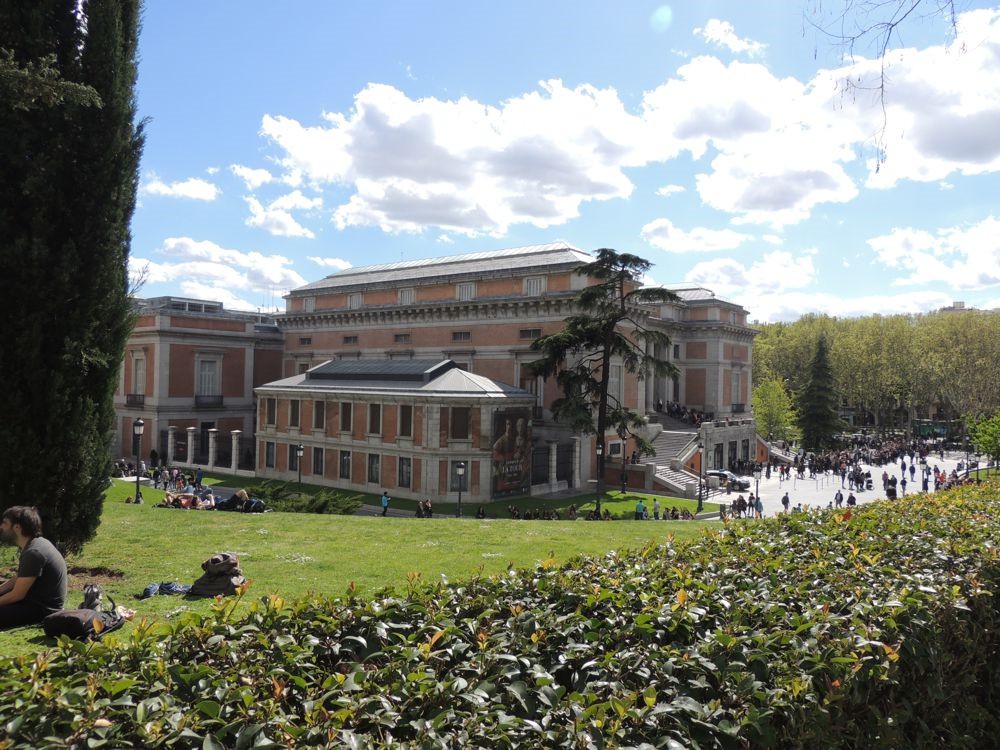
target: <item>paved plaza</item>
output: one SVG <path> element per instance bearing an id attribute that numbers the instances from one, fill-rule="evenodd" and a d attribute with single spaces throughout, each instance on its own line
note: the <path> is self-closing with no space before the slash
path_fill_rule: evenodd
<path id="1" fill-rule="evenodd" d="M 777 472 L 772 472 L 770 480 L 762 476 L 760 483 L 760 493 L 763 500 L 765 517 L 783 512 L 781 498 L 787 491 L 790 501 L 790 509 L 801 503 L 803 509 L 826 508 L 841 487 L 840 475 L 818 473 L 816 478 L 810 479 L 807 471 L 804 479 L 798 479 L 793 468 L 790 479 L 781 481 Z M 899 461 L 881 466 L 874 466 L 862 463 L 863 470 L 871 472 L 873 490 L 853 491 L 859 505 L 887 498 L 882 486 L 882 471 L 901 480 L 902 474 Z M 928 465 L 932 470 L 935 466 L 949 473 L 965 460 L 965 453 L 947 452 L 943 461 L 937 454 L 928 456 Z M 918 463 L 915 481 L 911 481 L 909 474 L 909 461 L 907 457 L 907 496 L 917 494 L 921 487 L 921 467 Z M 731 495 L 720 495 L 712 498 L 713 502 L 729 502 L 740 494 L 734 491 Z M 842 491 L 845 503 L 850 492 L 848 482 L 844 481 Z M 905 501 L 897 484 L 897 500 Z M 929 491 L 933 492 L 933 474 L 930 478 Z M 750 492 L 756 492 L 756 487 L 752 484 Z M 743 492 L 745 498 L 749 492 Z"/>

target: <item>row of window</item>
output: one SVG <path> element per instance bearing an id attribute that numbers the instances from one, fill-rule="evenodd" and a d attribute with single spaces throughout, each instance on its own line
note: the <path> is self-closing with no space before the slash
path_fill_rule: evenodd
<path id="1" fill-rule="evenodd" d="M 530 297 L 542 296 L 546 289 L 546 277 L 542 276 L 526 277 L 523 283 L 523 295 Z M 477 282 L 463 282 L 455 285 L 455 298 L 459 301 L 469 301 L 477 297 Z M 413 305 L 415 300 L 415 290 L 411 287 L 399 289 L 397 295 L 398 305 Z M 347 308 L 352 309 L 360 309 L 364 303 L 364 297 L 362 292 L 355 292 L 347 295 Z M 315 308 L 315 297 L 307 297 L 304 301 L 305 312 L 313 312 Z"/>
<path id="2" fill-rule="evenodd" d="M 468 440 L 471 433 L 471 407 L 454 406 L 449 408 L 449 435 L 452 440 Z M 409 404 L 398 404 L 397 437 L 413 437 L 413 405 Z M 383 404 L 369 403 L 367 407 L 367 435 L 381 435 L 383 431 Z M 340 432 L 352 433 L 354 416 L 354 402 L 339 402 Z M 326 430 L 326 401 L 314 400 L 313 405 L 312 430 Z M 292 398 L 289 402 L 289 416 L 288 427 L 293 428 L 301 428 L 301 400 Z M 265 398 L 265 425 L 273 427 L 276 423 L 277 398 Z"/>
<path id="3" fill-rule="evenodd" d="M 366 461 L 366 483 L 383 485 L 382 470 L 383 458 L 380 454 L 368 453 Z M 397 456 L 396 486 L 402 488 L 410 488 L 412 484 L 413 459 L 409 457 Z M 338 464 L 337 477 L 342 480 L 352 481 L 352 452 L 348 450 L 337 450 L 336 455 Z M 323 476 L 325 472 L 325 457 L 326 449 L 322 447 L 311 447 L 311 475 Z M 450 490 L 467 489 L 458 470 L 460 466 L 464 467 L 464 462 L 452 461 L 450 465 Z M 299 471 L 298 445 L 287 444 L 288 471 Z M 278 443 L 267 441 L 265 445 L 265 468 L 275 468 L 275 461 Z"/>
<path id="4" fill-rule="evenodd" d="M 541 336 L 542 332 L 540 328 L 519 329 L 519 339 L 533 341 Z M 454 331 L 450 333 L 452 342 L 468 342 L 472 340 L 472 335 L 471 331 Z M 409 332 L 394 334 L 394 343 L 399 344 L 407 344 L 412 343 L 412 334 Z M 343 344 L 351 345 L 355 345 L 359 344 L 359 336 L 355 334 L 343 335 Z M 299 346 L 308 346 L 312 345 L 312 336 L 308 337 L 299 337 Z"/>

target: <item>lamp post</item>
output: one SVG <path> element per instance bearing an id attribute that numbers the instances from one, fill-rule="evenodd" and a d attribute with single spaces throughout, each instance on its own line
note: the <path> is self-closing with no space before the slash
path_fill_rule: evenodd
<path id="1" fill-rule="evenodd" d="M 603 441 L 599 441 L 596 447 L 597 469 L 597 483 L 598 491 L 596 499 L 596 512 L 599 519 L 601 512 L 601 496 L 600 492 L 601 486 L 601 481 L 603 474 L 603 453 L 604 449 L 603 445 Z"/>
<path id="2" fill-rule="evenodd" d="M 302 482 L 301 478 L 302 470 L 302 460 L 304 453 L 304 446 L 300 443 L 295 450 L 297 458 L 298 482 L 298 488 L 300 495 L 302 491 Z"/>
<path id="3" fill-rule="evenodd" d="M 755 479 L 756 484 L 756 488 L 755 497 L 759 502 L 759 483 L 763 472 L 762 471 L 760 464 L 756 464 L 753 471 L 753 475 Z"/>
<path id="4" fill-rule="evenodd" d="M 135 458 L 136 487 L 135 502 L 141 502 L 140 477 L 139 467 L 140 463 L 141 443 L 142 436 L 144 432 L 144 422 L 141 418 L 137 418 L 133 424 L 133 430 L 135 449 Z"/>
<path id="5" fill-rule="evenodd" d="M 979 469 L 982 455 L 978 450 L 975 454 L 977 464 L 976 469 L 976 478 L 977 484 L 980 480 Z"/>
<path id="6" fill-rule="evenodd" d="M 699 476 L 698 493 L 698 501 L 696 510 L 696 514 L 702 513 L 704 508 L 703 497 L 703 482 L 705 470 L 704 465 L 705 455 L 703 443 L 699 442 L 697 448 L 700 454 Z"/>
<path id="7" fill-rule="evenodd" d="M 621 493 L 624 499 L 627 489 L 627 444 L 626 435 L 619 433 L 622 440 L 622 456 L 621 479 Z"/>
<path id="8" fill-rule="evenodd" d="M 458 462 L 456 469 L 458 480 L 458 491 L 457 514 L 458 518 L 462 516 L 462 493 L 466 466 L 464 462 Z"/>

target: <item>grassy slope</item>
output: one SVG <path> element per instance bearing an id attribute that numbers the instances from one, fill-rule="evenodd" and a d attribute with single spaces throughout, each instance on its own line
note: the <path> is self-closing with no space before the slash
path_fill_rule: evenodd
<path id="1" fill-rule="evenodd" d="M 551 556 L 561 563 L 578 554 L 600 555 L 612 549 L 639 547 L 673 534 L 680 538 L 696 535 L 705 524 L 694 522 L 582 522 L 432 519 L 328 516 L 274 513 L 256 515 L 162 509 L 153 507 L 163 493 L 145 488 L 146 505 L 134 506 L 123 503 L 133 486 L 117 481 L 108 493 L 100 530 L 81 556 L 70 559 L 68 565 L 122 571 L 122 577 L 101 581 L 119 604 L 137 610 L 140 616 L 171 618 L 190 608 L 208 610 L 208 601 L 161 596 L 141 601 L 135 598 L 148 583 L 167 581 L 192 582 L 200 573 L 200 563 L 215 552 L 226 550 L 239 552 L 246 576 L 253 580 L 252 596 L 275 591 L 289 598 L 312 592 L 335 596 L 344 592 L 353 580 L 361 592 L 405 585 L 409 573 L 419 573 L 423 580 L 458 579 L 481 572 L 487 575 L 503 572 L 510 563 L 521 568 Z M 36 628 L 0 633 L 0 654 L 11 656 L 38 649 L 48 643 Z M 74 579 L 67 606 L 78 606 L 85 577 Z M 14 566 L 17 552 L 8 547 L 0 553 L 0 569 Z"/>
<path id="2" fill-rule="evenodd" d="M 487 517 L 508 518 L 507 505 L 514 505 L 522 511 L 526 509 L 557 510 L 564 516 L 569 506 L 574 504 L 584 514 L 595 507 L 596 494 L 586 494 L 578 496 L 549 498 L 523 497 L 500 501 L 485 505 Z M 651 513 L 654 499 L 658 497 L 663 508 L 675 507 L 695 512 L 697 505 L 696 500 L 655 495 L 631 491 L 624 493 L 612 489 L 602 499 L 602 510 L 607 509 L 614 515 L 627 516 L 632 514 L 637 500 L 642 496 Z M 204 483 L 226 487 L 240 488 L 259 484 L 264 480 L 207 472 L 204 476 Z M 443 515 L 455 515 L 457 503 L 434 502 L 435 513 Z M 392 507 L 412 512 L 416 511 L 416 500 L 393 498 Z M 366 505 L 376 506 L 380 505 L 380 494 L 350 492 L 349 494 L 360 496 Z M 331 488 L 302 482 L 302 493 L 311 495 Z M 463 515 L 474 515 L 479 504 L 463 502 Z M 718 513 L 718 504 L 705 502 L 704 507 L 705 512 Z M 293 491 L 298 491 L 298 485 L 292 481 L 289 485 Z"/>

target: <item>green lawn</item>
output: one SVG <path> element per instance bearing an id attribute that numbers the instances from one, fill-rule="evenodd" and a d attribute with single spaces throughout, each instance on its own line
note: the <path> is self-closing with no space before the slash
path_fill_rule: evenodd
<path id="1" fill-rule="evenodd" d="M 68 560 L 71 569 L 85 569 L 72 577 L 68 606 L 79 606 L 83 584 L 96 577 L 119 604 L 137 610 L 138 616 L 172 619 L 188 609 L 208 609 L 209 601 L 160 596 L 141 601 L 136 597 L 148 583 L 170 581 L 190 583 L 201 574 L 200 563 L 218 550 L 239 552 L 246 577 L 253 579 L 252 597 L 275 591 L 288 598 L 314 592 L 337 596 L 353 582 L 361 592 L 372 592 L 383 587 L 405 588 L 408 576 L 418 574 L 423 581 L 456 580 L 478 574 L 489 575 L 501 573 L 510 565 L 522 567 L 550 557 L 561 563 L 578 554 L 601 555 L 613 549 L 634 548 L 664 540 L 670 533 L 681 539 L 699 534 L 704 522 L 644 522 L 528 521 L 457 519 L 440 515 L 434 519 L 363 517 L 273 513 L 251 515 L 209 511 L 189 511 L 155 508 L 163 492 L 144 489 L 145 505 L 124 504 L 134 486 L 117 480 L 109 491 L 99 532 L 83 553 Z M 0 633 L 0 655 L 29 653 L 48 643 L 37 627 Z M 9 575 L 16 561 L 16 549 L 0 548 L 0 567 Z"/>
<path id="2" fill-rule="evenodd" d="M 570 505 L 576 505 L 582 516 L 595 507 L 596 493 L 556 498 L 520 497 L 484 505 L 488 518 L 509 519 L 508 506 L 515 506 L 522 512 L 527 509 L 556 510 L 564 517 Z M 627 492 L 609 491 L 602 499 L 602 511 L 607 508 L 615 517 L 632 518 L 637 499 L 643 498 L 652 515 L 653 501 L 658 497 L 662 508 L 676 507 L 679 511 L 685 508 L 693 513 L 697 506 L 697 501 L 683 498 L 677 498 L 632 491 Z M 227 475 L 213 472 L 204 474 L 203 483 L 235 488 L 240 488 L 262 483 L 260 479 Z M 434 502 L 435 515 L 456 516 L 457 502 Z M 417 501 L 393 497 L 392 507 L 415 513 Z M 380 494 L 351 492 L 362 496 L 365 505 L 378 506 L 380 502 Z M 302 493 L 314 494 L 329 487 L 302 483 Z M 463 515 L 474 516 L 478 507 L 478 503 L 463 502 Z M 716 514 L 719 506 L 714 503 L 704 503 L 704 511 Z M 297 482 L 289 482 L 289 486 L 294 490 L 298 489 Z"/>

